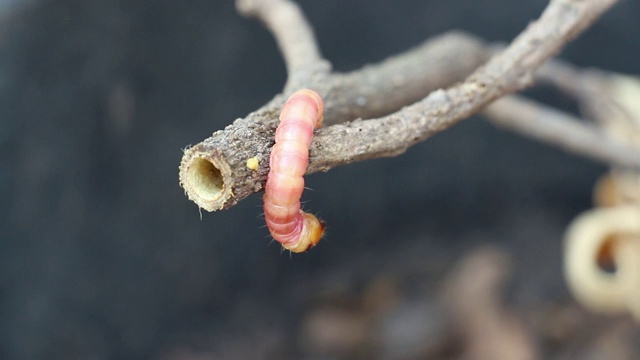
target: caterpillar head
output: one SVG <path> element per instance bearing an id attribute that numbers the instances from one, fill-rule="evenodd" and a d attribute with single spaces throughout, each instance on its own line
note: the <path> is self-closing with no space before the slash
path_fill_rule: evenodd
<path id="1" fill-rule="evenodd" d="M 305 252 L 317 245 L 324 234 L 325 224 L 314 215 L 309 213 L 301 212 L 303 219 L 303 225 L 299 240 L 295 243 L 283 244 L 284 248 L 293 252 L 300 253 Z"/>

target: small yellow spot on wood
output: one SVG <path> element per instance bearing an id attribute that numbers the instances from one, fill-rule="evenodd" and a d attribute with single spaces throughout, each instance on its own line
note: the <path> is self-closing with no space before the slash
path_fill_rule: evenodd
<path id="1" fill-rule="evenodd" d="M 253 158 L 249 158 L 246 163 L 247 168 L 248 168 L 255 171 L 256 170 L 258 170 L 259 166 L 259 161 L 257 157 L 251 157 Z"/>

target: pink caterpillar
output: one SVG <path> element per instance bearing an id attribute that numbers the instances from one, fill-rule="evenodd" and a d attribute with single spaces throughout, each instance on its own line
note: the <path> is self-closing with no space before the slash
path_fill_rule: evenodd
<path id="1" fill-rule="evenodd" d="M 270 157 L 270 167 L 263 199 L 266 224 L 273 238 L 282 244 L 284 248 L 294 252 L 305 252 L 319 242 L 324 232 L 324 224 L 312 214 L 306 213 L 301 210 L 300 198 L 304 188 L 304 181 L 303 176 L 308 165 L 308 151 L 313 135 L 313 129 L 322 126 L 324 105 L 321 96 L 312 90 L 304 89 L 298 91 L 291 95 L 282 108 L 280 115 L 280 123 L 275 134 L 275 144 L 272 149 Z"/>

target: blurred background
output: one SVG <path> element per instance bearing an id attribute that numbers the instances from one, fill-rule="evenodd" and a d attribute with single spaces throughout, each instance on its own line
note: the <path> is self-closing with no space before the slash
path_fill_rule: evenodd
<path id="1" fill-rule="evenodd" d="M 239 17 L 231 1 L 191 0 L 0 0 L 0 343 L 0 359 L 458 359 L 473 351 L 475 309 L 485 309 L 487 296 L 500 317 L 516 323 L 513 335 L 524 329 L 522 347 L 532 346 L 535 356 L 548 359 L 639 359 L 640 333 L 627 317 L 602 317 L 585 311 L 573 301 L 562 279 L 562 232 L 574 216 L 591 206 L 592 185 L 606 167 L 497 129 L 475 117 L 415 147 L 401 157 L 354 164 L 307 177 L 306 207 L 328 222 L 327 236 L 318 247 L 302 255 L 290 255 L 271 242 L 261 220 L 261 195 L 254 195 L 228 211 L 200 214 L 178 185 L 178 166 L 183 149 L 260 106 L 281 90 L 287 75 L 272 36 L 256 21 Z M 338 71 L 349 71 L 402 51 L 449 29 L 463 29 L 491 41 L 509 41 L 542 12 L 548 1 L 368 1 L 299 1 L 315 29 L 322 51 Z M 568 46 L 560 56 L 574 64 L 636 74 L 640 63 L 640 2 L 624 0 L 583 36 Z M 573 101 L 550 89 L 537 88 L 526 94 L 568 111 L 577 109 Z M 462 303 L 456 302 L 469 280 L 480 287 Z"/>

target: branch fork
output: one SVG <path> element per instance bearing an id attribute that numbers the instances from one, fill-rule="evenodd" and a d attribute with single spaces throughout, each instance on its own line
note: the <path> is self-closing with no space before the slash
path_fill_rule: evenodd
<path id="1" fill-rule="evenodd" d="M 180 167 L 180 183 L 190 199 L 203 209 L 210 211 L 227 209 L 253 193 L 263 190 L 268 171 L 269 157 L 280 110 L 287 95 L 302 87 L 311 88 L 323 97 L 325 104 L 325 127 L 316 131 L 310 150 L 310 161 L 307 174 L 363 160 L 400 155 L 412 146 L 483 110 L 490 118 L 501 118 L 502 125 L 529 133 L 548 125 L 538 119 L 528 119 L 528 129 L 511 126 L 513 115 L 507 118 L 502 114 L 532 105 L 520 98 L 508 97 L 488 106 L 497 99 L 518 91 L 532 84 L 538 69 L 614 4 L 617 0 L 552 0 L 537 21 L 532 23 L 500 53 L 493 55 L 490 47 L 471 35 L 453 32 L 434 38 L 415 48 L 377 64 L 367 66 L 350 73 L 332 73 L 330 63 L 321 56 L 311 28 L 299 7 L 289 0 L 237 0 L 237 7 L 242 14 L 259 18 L 274 35 L 286 63 L 288 78 L 284 91 L 259 109 L 242 118 L 185 151 Z M 569 142 L 568 150 L 625 167 L 640 169 L 640 150 L 618 143 L 570 116 L 556 116 L 582 135 L 574 138 L 573 132 L 554 135 L 550 142 L 561 145 Z M 599 152 L 593 153 L 592 141 L 601 144 Z M 257 160 L 259 166 L 246 166 L 249 159 Z M 546 140 L 548 134 L 542 134 L 537 137 Z"/>

